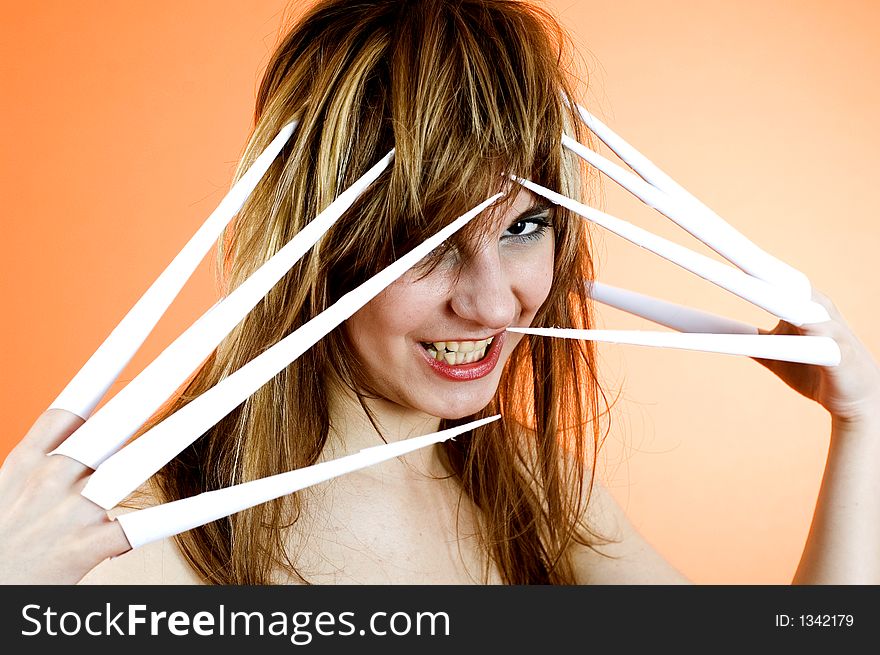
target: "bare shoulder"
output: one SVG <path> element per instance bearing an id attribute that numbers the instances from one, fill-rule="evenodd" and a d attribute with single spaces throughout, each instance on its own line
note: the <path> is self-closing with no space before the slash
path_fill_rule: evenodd
<path id="1" fill-rule="evenodd" d="M 593 547 L 575 543 L 567 553 L 573 566 L 576 582 L 582 584 L 689 584 L 689 580 L 648 543 L 632 524 L 618 503 L 598 479 L 594 480 L 590 491 L 590 468 L 585 466 L 583 483 L 584 497 L 581 525 L 589 530 L 585 534 Z M 527 443 L 534 443 L 534 433 L 523 425 L 508 422 Z M 523 454 L 529 459 L 536 455 L 527 448 Z"/>
<path id="2" fill-rule="evenodd" d="M 89 585 L 191 585 L 202 584 L 201 580 L 190 567 L 172 539 L 163 539 L 129 551 L 123 555 L 104 561 L 86 575 L 78 584 Z M 135 508 L 116 508 L 108 513 L 114 518 L 134 510 Z M 153 505 L 153 501 L 148 495 L 141 493 L 141 506 Z"/>
<path id="3" fill-rule="evenodd" d="M 607 541 L 592 548 L 577 544 L 572 549 L 571 555 L 577 580 L 581 584 L 688 584 L 692 582 L 662 556 L 635 528 L 617 502 L 604 486 L 597 480 L 593 485 L 586 512 L 586 521 L 589 528 Z"/>

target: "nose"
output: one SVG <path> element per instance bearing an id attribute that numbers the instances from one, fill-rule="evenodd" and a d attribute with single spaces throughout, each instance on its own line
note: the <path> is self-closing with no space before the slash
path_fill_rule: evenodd
<path id="1" fill-rule="evenodd" d="M 512 324 L 519 310 L 519 302 L 512 284 L 512 278 L 506 270 L 497 248 L 487 247 L 476 253 L 461 265 L 457 279 L 452 289 L 450 303 L 453 310 L 457 315 L 473 324 L 476 329 L 485 328 L 492 330 L 501 330 Z"/>

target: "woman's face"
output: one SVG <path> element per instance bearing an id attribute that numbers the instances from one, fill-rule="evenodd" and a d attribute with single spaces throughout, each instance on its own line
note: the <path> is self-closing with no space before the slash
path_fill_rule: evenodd
<path id="1" fill-rule="evenodd" d="M 511 207 L 496 209 L 490 237 L 467 245 L 467 252 L 452 251 L 427 277 L 410 270 L 346 322 L 348 333 L 369 380 L 387 401 L 430 415 L 443 418 L 459 418 L 473 414 L 487 405 L 495 393 L 504 364 L 523 335 L 503 332 L 509 326 L 528 326 L 549 294 L 553 278 L 554 236 L 550 223 L 551 209 L 527 190 L 521 189 Z"/>

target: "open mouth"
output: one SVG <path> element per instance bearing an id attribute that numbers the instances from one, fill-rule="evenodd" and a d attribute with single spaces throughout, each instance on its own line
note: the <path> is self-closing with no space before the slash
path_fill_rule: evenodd
<path id="1" fill-rule="evenodd" d="M 485 357 L 494 337 L 489 337 L 488 339 L 472 341 L 421 342 L 422 347 L 427 351 L 428 355 L 439 362 L 443 362 L 452 366 L 468 364 L 480 361 Z"/>

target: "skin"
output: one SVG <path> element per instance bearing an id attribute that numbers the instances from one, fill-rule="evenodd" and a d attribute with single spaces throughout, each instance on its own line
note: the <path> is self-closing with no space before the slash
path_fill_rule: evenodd
<path id="1" fill-rule="evenodd" d="M 837 368 L 755 359 L 798 393 L 820 404 L 832 415 L 832 429 L 827 462 L 809 534 L 792 584 L 880 584 L 880 527 L 876 518 L 880 513 L 880 478 L 877 474 L 877 464 L 880 460 L 880 368 L 871 353 L 852 331 L 832 301 L 814 289 L 812 298 L 828 310 L 830 320 L 798 328 L 782 320 L 771 330 L 761 330 L 761 334 L 778 334 L 824 336 L 833 338 L 840 347 L 842 359 Z M 589 510 L 596 525 L 607 526 L 620 542 L 602 550 L 618 559 L 607 561 L 590 551 L 578 549 L 574 554 L 580 582 L 603 584 L 672 583 L 687 582 L 686 578 L 670 566 L 633 528 L 618 506 L 602 488 Z"/>
<path id="2" fill-rule="evenodd" d="M 510 334 L 497 369 L 484 379 L 464 383 L 434 379 L 417 356 L 418 341 L 429 339 L 481 337 L 510 325 L 528 325 L 552 284 L 552 233 L 527 245 L 504 241 L 505 231 L 534 200 L 521 194 L 507 214 L 499 217 L 497 235 L 444 264 L 424 280 L 404 277 L 348 322 L 360 357 L 383 395 L 372 403 L 386 439 L 393 440 L 435 430 L 441 416 L 465 416 L 483 407 L 494 392 L 500 368 L 521 336 Z M 305 498 L 307 519 L 289 539 L 307 577 L 314 582 L 468 582 L 482 579 L 498 581 L 497 570 L 482 571 L 473 532 L 475 512 L 466 502 L 460 505 L 453 483 L 433 477 L 440 472 L 435 451 L 426 449 L 309 490 Z M 131 551 L 119 524 L 79 493 L 91 471 L 64 456 L 45 456 L 83 422 L 62 409 L 45 411 L 0 468 L 0 583 L 72 583 L 82 580 L 103 583 L 189 583 L 198 581 L 169 540 Z M 796 391 L 823 405 L 832 416 L 831 447 L 811 529 L 794 581 L 798 583 L 880 583 L 880 485 L 876 471 L 880 455 L 880 367 L 829 300 L 817 291 L 813 298 L 827 307 L 831 320 L 799 329 L 781 321 L 770 333 L 830 336 L 840 345 L 843 359 L 837 368 L 759 361 Z M 617 540 L 603 549 L 610 559 L 580 547 L 572 552 L 578 582 L 614 584 L 688 582 L 639 535 L 610 495 L 598 484 L 591 498 L 587 518 L 598 532 Z M 337 387 L 330 387 L 333 431 L 325 458 L 379 443 L 379 437 L 349 394 Z"/>
<path id="3" fill-rule="evenodd" d="M 840 347 L 842 360 L 838 367 L 818 367 L 766 360 L 757 360 L 800 394 L 822 405 L 832 415 L 832 430 L 826 466 L 808 538 L 793 580 L 794 584 L 880 584 L 880 525 L 876 519 L 880 514 L 880 478 L 877 474 L 877 464 L 880 460 L 880 368 L 871 353 L 849 328 L 833 302 L 821 293 L 814 291 L 813 299 L 825 306 L 831 316 L 829 321 L 799 328 L 781 320 L 769 334 L 794 334 L 833 337 Z"/>
<path id="4" fill-rule="evenodd" d="M 529 326 L 549 293 L 553 278 L 554 246 L 552 228 L 544 228 L 530 220 L 548 218 L 534 195 L 523 189 L 504 213 L 495 211 L 494 236 L 482 244 L 471 243 L 465 253 L 451 252 L 427 277 L 412 269 L 345 323 L 359 360 L 382 397 L 368 403 L 379 418 L 386 439 L 395 440 L 437 430 L 440 418 L 460 418 L 476 413 L 490 402 L 497 388 L 504 365 L 523 335 L 512 333 L 504 334 L 500 359 L 490 374 L 477 380 L 455 381 L 440 377 L 426 362 L 422 341 L 474 341 L 503 332 L 509 326 Z M 344 438 L 348 450 L 356 444 L 375 445 L 381 442 L 378 434 L 363 423 L 363 412 L 352 393 L 334 384 L 330 391 L 334 431 Z"/>
<path id="5" fill-rule="evenodd" d="M 346 323 L 358 359 L 381 396 L 367 401 L 383 433 L 377 433 L 353 394 L 340 385 L 330 386 L 331 437 L 322 459 L 330 459 L 366 447 L 438 430 L 440 418 L 458 418 L 478 412 L 491 400 L 497 388 L 503 365 L 523 335 L 506 334 L 498 363 L 490 374 L 476 380 L 454 381 L 441 377 L 426 363 L 422 341 L 479 340 L 512 326 L 529 325 L 549 294 L 553 279 L 554 245 L 552 229 L 528 222 L 533 216 L 548 217 L 531 193 L 521 190 L 508 210 L 496 213 L 491 238 L 469 244 L 466 252 L 453 252 L 426 277 L 415 271 L 399 279 Z M 299 568 L 308 580 L 317 583 L 472 583 L 483 580 L 501 581 L 497 570 L 484 571 L 479 546 L 474 538 L 476 511 L 469 501 L 460 502 L 457 484 L 446 477 L 435 447 L 340 478 L 304 494 L 306 520 L 288 536 L 290 551 L 296 553 Z"/>

